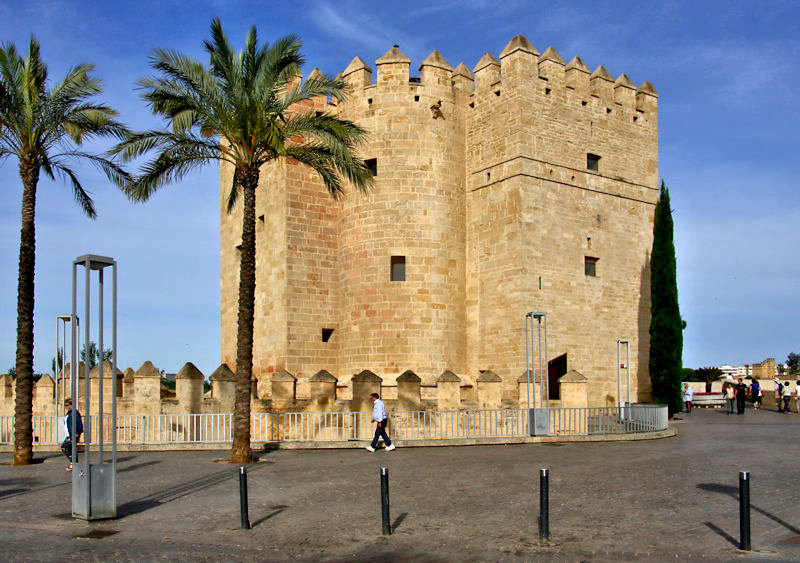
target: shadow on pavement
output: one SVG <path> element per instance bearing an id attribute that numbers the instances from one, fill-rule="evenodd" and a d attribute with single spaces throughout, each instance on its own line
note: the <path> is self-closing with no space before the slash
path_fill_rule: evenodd
<path id="1" fill-rule="evenodd" d="M 124 518 L 179 499 L 217 485 L 228 480 L 234 481 L 238 473 L 230 469 L 224 469 L 211 474 L 197 478 L 139 498 L 129 501 L 118 506 L 118 518 Z M 254 466 L 251 471 L 258 470 L 258 466 Z M 158 462 L 148 462 L 149 465 Z M 139 465 L 143 467 L 144 463 Z"/>
<path id="2" fill-rule="evenodd" d="M 696 488 L 707 491 L 725 494 L 738 501 L 739 497 L 737 486 L 728 485 L 716 483 L 699 483 Z M 789 530 L 796 534 L 800 535 L 800 529 L 767 511 L 756 506 L 751 503 L 751 509 L 761 514 Z"/>
<path id="3" fill-rule="evenodd" d="M 396 519 L 392 525 L 391 528 L 392 531 L 396 530 L 405 519 L 408 515 L 408 513 L 406 512 L 402 512 Z"/>
<path id="4" fill-rule="evenodd" d="M 132 465 L 121 469 L 118 469 L 117 473 L 122 473 L 136 470 L 144 467 L 156 465 L 162 462 L 158 461 L 147 461 L 149 462 L 144 462 L 137 464 Z"/>
<path id="5" fill-rule="evenodd" d="M 270 513 L 263 517 L 257 520 L 251 524 L 251 528 L 255 528 L 262 523 L 268 520 L 284 511 L 289 506 L 281 506 Z"/>
<path id="6" fill-rule="evenodd" d="M 738 549 L 740 543 L 732 536 L 714 524 L 710 522 L 704 522 L 704 524 L 714 532 L 722 537 Z"/>

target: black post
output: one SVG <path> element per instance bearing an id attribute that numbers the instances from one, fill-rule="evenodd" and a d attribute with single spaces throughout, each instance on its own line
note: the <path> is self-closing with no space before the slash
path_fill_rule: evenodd
<path id="1" fill-rule="evenodd" d="M 241 523 L 241 529 L 250 529 L 251 527 L 249 519 L 248 510 L 247 478 L 246 470 L 245 467 L 241 466 L 239 472 L 240 503 Z"/>
<path id="2" fill-rule="evenodd" d="M 540 469 L 540 507 L 539 530 L 539 535 L 540 539 L 550 539 L 549 520 L 549 469 Z"/>
<path id="3" fill-rule="evenodd" d="M 381 497 L 382 515 L 382 535 L 391 535 L 392 533 L 390 519 L 389 489 L 388 476 L 388 469 L 382 466 L 380 474 Z"/>
<path id="4" fill-rule="evenodd" d="M 745 471 L 739 471 L 739 498 L 740 520 L 740 549 L 744 551 L 751 551 L 750 521 L 750 485 L 749 472 Z"/>

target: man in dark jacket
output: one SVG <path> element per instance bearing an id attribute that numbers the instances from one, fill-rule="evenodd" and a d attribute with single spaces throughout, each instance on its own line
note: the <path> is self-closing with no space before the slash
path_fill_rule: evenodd
<path id="1" fill-rule="evenodd" d="M 73 415 L 75 418 L 75 430 L 74 443 L 77 449 L 77 444 L 83 432 L 83 424 L 81 415 L 77 410 L 73 410 L 73 403 L 71 398 L 67 398 L 65 402 L 66 415 L 64 417 L 65 431 L 66 438 L 61 445 L 61 450 L 71 461 L 65 470 L 72 471 L 72 456 L 73 438 L 72 434 L 73 428 Z M 78 457 L 76 448 L 75 460 L 77 461 Z"/>
<path id="2" fill-rule="evenodd" d="M 745 410 L 745 403 L 747 392 L 747 386 L 743 382 L 740 377 L 735 387 L 735 391 L 737 406 L 737 414 L 744 414 Z"/>

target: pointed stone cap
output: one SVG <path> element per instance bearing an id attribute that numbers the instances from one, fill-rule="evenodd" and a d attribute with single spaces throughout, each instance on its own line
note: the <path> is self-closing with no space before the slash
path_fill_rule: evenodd
<path id="1" fill-rule="evenodd" d="M 295 382 L 296 378 L 292 374 L 285 370 L 281 370 L 272 376 L 271 379 L 272 382 Z"/>
<path id="2" fill-rule="evenodd" d="M 187 362 L 179 371 L 176 375 L 176 379 L 183 379 L 204 380 L 205 378 L 201 371 L 191 362 Z"/>
<path id="3" fill-rule="evenodd" d="M 412 382 L 417 383 L 421 382 L 421 378 L 411 370 L 406 370 L 397 378 L 396 382 Z"/>
<path id="4" fill-rule="evenodd" d="M 339 381 L 331 374 L 327 371 L 323 369 L 319 371 L 310 378 L 310 382 L 324 382 L 335 383 Z"/>
<path id="5" fill-rule="evenodd" d="M 324 74 L 316 67 L 315 67 L 309 75 L 306 80 L 307 81 L 309 80 L 324 79 L 326 78 Z"/>
<path id="6" fill-rule="evenodd" d="M 571 382 L 580 383 L 587 382 L 589 378 L 587 378 L 579 372 L 575 370 L 571 370 L 564 375 L 558 379 L 559 383 L 573 383 Z"/>
<path id="7" fill-rule="evenodd" d="M 51 376 L 47 374 L 45 374 L 36 382 L 35 386 L 36 388 L 43 387 L 54 387 L 55 383 Z"/>
<path id="8" fill-rule="evenodd" d="M 135 374 L 134 370 L 130 367 L 128 367 L 124 372 L 123 376 L 125 380 L 131 380 L 133 379 Z"/>
<path id="9" fill-rule="evenodd" d="M 103 361 L 102 364 L 103 370 L 103 374 L 104 378 L 110 378 L 113 368 L 111 361 Z M 90 378 L 98 378 L 99 376 L 100 368 L 99 364 L 90 369 Z M 117 377 L 123 377 L 123 373 L 117 368 Z"/>
<path id="10" fill-rule="evenodd" d="M 631 89 L 636 89 L 635 85 L 624 73 L 619 76 L 615 82 L 614 86 L 615 88 L 619 87 L 623 87 Z"/>
<path id="11" fill-rule="evenodd" d="M 591 79 L 599 78 L 610 82 L 614 82 L 612 75 L 601 65 L 591 74 Z"/>
<path id="12" fill-rule="evenodd" d="M 449 370 L 445 370 L 439 377 L 437 380 L 437 383 L 442 382 L 459 382 L 462 380 L 455 374 Z"/>
<path id="13" fill-rule="evenodd" d="M 641 84 L 637 90 L 637 93 L 642 93 L 658 97 L 658 95 L 651 83 L 646 81 Z"/>
<path id="14" fill-rule="evenodd" d="M 518 383 L 528 382 L 528 373 L 527 371 L 523 371 L 519 378 L 517 380 Z M 530 376 L 530 380 L 533 385 L 534 382 L 534 376 L 532 372 L 531 372 Z"/>
<path id="15" fill-rule="evenodd" d="M 477 73 L 487 67 L 491 66 L 495 66 L 499 67 L 500 65 L 499 61 L 492 55 L 486 51 L 478 62 L 473 69 L 473 73 Z"/>
<path id="16" fill-rule="evenodd" d="M 356 56 L 349 64 L 344 71 L 341 72 L 341 76 L 343 77 L 354 72 L 361 70 L 365 70 L 371 73 L 372 70 L 360 57 Z"/>
<path id="17" fill-rule="evenodd" d="M 136 377 L 155 377 L 160 378 L 161 376 L 159 370 L 149 361 L 145 361 L 136 372 Z"/>
<path id="18" fill-rule="evenodd" d="M 354 375 L 352 379 L 353 382 L 382 382 L 382 379 L 370 370 L 364 370 L 359 373 Z"/>
<path id="19" fill-rule="evenodd" d="M 490 370 L 485 371 L 477 378 L 477 382 L 501 382 L 502 378 Z"/>
<path id="20" fill-rule="evenodd" d="M 539 62 L 545 61 L 547 60 L 555 62 L 561 65 L 566 65 L 563 59 L 557 51 L 551 46 L 539 57 Z"/>
<path id="21" fill-rule="evenodd" d="M 222 363 L 212 374 L 209 379 L 212 381 L 236 381 L 236 376 L 228 367 L 225 363 Z"/>
<path id="22" fill-rule="evenodd" d="M 452 74 L 452 77 L 462 76 L 474 81 L 474 75 L 465 64 L 466 63 L 461 62 L 455 69 Z"/>
<path id="23" fill-rule="evenodd" d="M 64 374 L 63 378 L 69 378 L 71 373 L 71 362 L 66 362 L 62 371 L 63 375 Z M 78 362 L 78 367 L 79 377 L 85 377 L 85 367 L 84 362 L 80 361 L 82 362 Z"/>
<path id="24" fill-rule="evenodd" d="M 500 60 L 517 51 L 522 51 L 531 54 L 535 56 L 539 56 L 539 52 L 537 50 L 530 42 L 527 38 L 522 35 L 515 35 L 509 42 L 500 54 Z"/>
<path id="25" fill-rule="evenodd" d="M 566 66 L 566 70 L 570 70 L 573 69 L 581 71 L 581 72 L 590 73 L 590 70 L 580 58 L 579 56 L 575 56 Z"/>
<path id="26" fill-rule="evenodd" d="M 376 65 L 395 63 L 409 63 L 410 65 L 410 60 L 405 54 L 401 52 L 397 46 L 395 46 L 388 51 L 376 61 Z"/>
<path id="27" fill-rule="evenodd" d="M 420 71 L 423 67 L 428 66 L 443 69 L 447 71 L 452 71 L 453 69 L 447 60 L 440 54 L 438 50 L 435 50 L 427 56 L 422 62 L 420 66 Z"/>

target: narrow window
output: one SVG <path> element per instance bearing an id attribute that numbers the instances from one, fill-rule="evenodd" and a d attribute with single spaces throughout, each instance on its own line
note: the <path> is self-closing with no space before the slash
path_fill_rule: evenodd
<path id="1" fill-rule="evenodd" d="M 373 99 L 372 98 L 368 98 L 368 104 L 372 105 L 371 104 L 373 103 Z"/>
<path id="2" fill-rule="evenodd" d="M 599 164 L 600 156 L 595 155 L 588 152 L 587 157 L 587 169 L 591 171 L 598 172 L 599 170 Z"/>
<path id="3" fill-rule="evenodd" d="M 390 277 L 391 281 L 405 281 L 406 278 L 405 273 L 405 256 L 392 256 L 390 262 L 391 266 L 391 270 Z"/>
<path id="4" fill-rule="evenodd" d="M 264 222 L 265 220 L 265 214 L 264 216 L 263 214 L 258 217 L 259 221 Z"/>
<path id="5" fill-rule="evenodd" d="M 585 259 L 585 275 L 589 276 L 596 277 L 597 273 L 596 267 L 598 260 L 598 258 L 586 256 Z"/>
<path id="6" fill-rule="evenodd" d="M 367 159 L 364 161 L 371 174 L 373 177 L 377 176 L 378 171 L 377 170 L 377 159 L 373 158 L 374 159 Z"/>
<path id="7" fill-rule="evenodd" d="M 334 329 L 330 328 L 322 328 L 322 342 L 328 342 L 334 331 Z"/>
<path id="8" fill-rule="evenodd" d="M 545 94 L 548 95 L 550 94 L 551 90 L 550 88 L 545 88 Z"/>
<path id="9" fill-rule="evenodd" d="M 414 96 L 414 101 L 417 102 L 419 102 L 419 96 L 417 95 Z"/>

